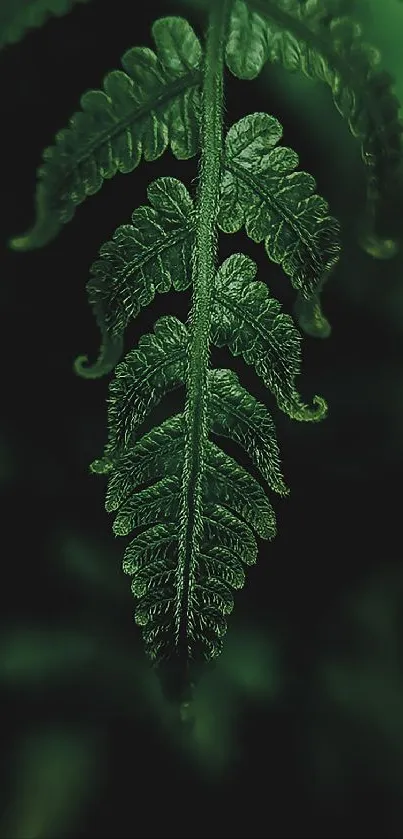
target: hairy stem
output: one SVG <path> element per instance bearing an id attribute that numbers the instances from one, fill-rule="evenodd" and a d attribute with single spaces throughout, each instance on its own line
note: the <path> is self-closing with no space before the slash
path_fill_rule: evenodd
<path id="1" fill-rule="evenodd" d="M 208 373 L 211 315 L 217 245 L 216 227 L 223 141 L 223 83 L 225 38 L 231 0 L 216 3 L 210 12 L 203 80 L 200 177 L 196 205 L 196 234 L 192 270 L 193 292 L 191 316 L 191 333 L 188 356 L 185 445 L 185 458 L 183 476 L 180 521 L 177 589 L 178 593 L 175 618 L 176 628 L 176 644 L 181 663 L 186 669 L 189 656 L 189 634 L 193 635 L 195 627 L 189 624 L 188 617 L 194 610 L 189 608 L 194 595 L 193 590 L 197 554 L 202 534 L 202 481 L 204 454 L 208 433 L 207 420 L 208 398 Z"/>

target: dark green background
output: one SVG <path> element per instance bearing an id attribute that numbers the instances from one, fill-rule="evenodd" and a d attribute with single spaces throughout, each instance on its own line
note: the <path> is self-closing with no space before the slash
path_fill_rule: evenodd
<path id="1" fill-rule="evenodd" d="M 324 294 L 324 307 L 334 329 L 328 341 L 305 340 L 299 387 L 307 401 L 317 392 L 329 402 L 329 419 L 318 425 L 298 425 L 274 411 L 290 499 L 273 501 L 278 515 L 278 537 L 272 544 L 262 543 L 258 565 L 249 571 L 245 589 L 237 595 L 224 655 L 201 687 L 195 703 L 195 727 L 185 743 L 143 657 L 139 630 L 133 625 L 130 581 L 119 570 L 125 541 L 114 539 L 104 505 L 104 481 L 88 475 L 88 464 L 101 453 L 106 437 L 106 380 L 86 383 L 72 373 L 73 358 L 84 352 L 95 358 L 99 336 L 84 292 L 89 268 L 102 242 L 144 202 L 149 181 L 166 173 L 179 177 L 194 190 L 197 162 L 178 162 L 168 153 L 151 165 L 143 162 L 131 176 L 118 175 L 82 205 L 56 241 L 41 251 L 18 255 L 4 250 L 9 237 L 24 231 L 32 222 L 35 172 L 43 150 L 73 114 L 83 90 L 98 86 L 130 45 L 151 45 L 150 27 L 158 15 L 184 13 L 202 35 L 203 17 L 184 2 L 97 1 L 49 23 L 0 55 L 2 102 L 2 342 L 0 476 L 3 546 L 0 663 L 3 732 L 2 793 L 4 837 L 242 837 L 288 836 L 401 837 L 403 830 L 403 575 L 401 557 L 403 434 L 403 256 L 379 263 L 358 249 L 354 232 L 365 192 L 359 148 L 334 108 L 327 88 L 272 67 L 254 82 L 240 82 L 227 75 L 226 125 L 249 112 L 265 110 L 283 122 L 285 143 L 299 152 L 301 167 L 312 174 L 342 225 L 343 256 Z M 383 47 L 383 64 L 397 75 L 397 90 L 403 94 L 403 60 L 400 56 L 403 8 L 396 0 L 376 0 L 361 7 L 368 38 Z M 260 276 L 291 312 L 294 296 L 287 279 L 246 236 L 221 236 L 220 259 L 239 249 L 257 260 Z M 128 330 L 127 349 L 165 312 L 186 317 L 189 296 L 159 296 Z M 224 352 L 213 353 L 214 363 L 235 368 L 255 395 L 271 404 L 256 376 Z M 151 420 L 168 415 L 182 403 L 172 394 Z"/>

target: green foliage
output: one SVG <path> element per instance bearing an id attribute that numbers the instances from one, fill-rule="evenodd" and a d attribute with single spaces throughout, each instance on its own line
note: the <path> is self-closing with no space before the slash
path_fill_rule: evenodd
<path id="1" fill-rule="evenodd" d="M 340 251 L 338 222 L 328 214 L 328 204 L 314 192 L 316 181 L 307 173 L 294 171 L 299 159 L 293 150 L 283 147 L 272 148 L 283 130 L 277 120 L 265 114 L 252 114 L 231 127 L 227 135 L 218 224 L 227 233 L 236 232 L 245 223 L 247 233 L 256 241 L 264 240 L 267 254 L 272 261 L 280 263 L 296 289 L 300 290 L 308 308 L 312 296 L 336 262 Z M 113 239 L 100 247 L 100 257 L 91 267 L 92 276 L 87 285 L 89 300 L 102 333 L 103 341 L 97 362 L 89 367 L 87 356 L 80 356 L 75 363 L 76 372 L 88 378 L 100 377 L 114 368 L 123 348 L 122 335 L 130 319 L 137 317 L 141 308 L 150 304 L 156 292 L 183 291 L 191 285 L 191 255 L 195 237 L 196 212 L 192 198 L 184 185 L 175 178 L 161 177 L 148 186 L 148 197 L 151 205 L 138 207 L 132 214 L 132 224 L 122 225 L 114 232 Z M 216 294 L 223 285 L 228 285 L 230 267 L 226 266 L 227 278 L 220 272 L 217 276 Z M 324 319 L 316 296 L 317 334 L 323 329 Z M 243 316 L 251 324 L 252 334 L 258 312 L 250 308 Z M 313 332 L 308 311 L 303 326 L 308 333 Z M 235 284 L 232 311 L 239 290 Z M 228 298 L 224 312 L 230 318 Z M 253 275 L 255 270 L 249 265 L 245 270 Z M 215 343 L 221 347 L 223 341 L 219 338 Z M 243 257 L 243 267 L 248 261 Z"/>
<path id="2" fill-rule="evenodd" d="M 302 404 L 293 382 L 300 371 L 300 337 L 291 317 L 282 314 L 279 302 L 270 296 L 267 286 L 263 282 L 253 282 L 256 272 L 256 265 L 252 260 L 241 254 L 234 254 L 222 264 L 217 274 L 215 288 L 215 299 L 212 314 L 212 342 L 219 347 L 227 345 L 234 356 L 242 355 L 246 363 L 254 365 L 257 374 L 276 398 L 279 408 L 294 419 L 304 420 L 316 418 L 317 412 Z M 323 406 L 319 401 L 321 415 Z"/>
<path id="3" fill-rule="evenodd" d="M 336 263 L 339 255 L 339 224 L 329 216 L 327 202 L 314 193 L 316 186 L 314 178 L 303 172 L 295 172 L 298 162 L 298 155 L 289 148 L 276 146 L 282 134 L 282 128 L 278 120 L 264 113 L 255 113 L 247 116 L 231 127 L 226 137 L 220 208 L 218 223 L 224 232 L 237 232 L 244 224 L 248 236 L 257 242 L 264 240 L 266 251 L 271 260 L 280 264 L 295 288 L 302 291 L 304 297 L 309 298 L 321 279 Z"/>
<path id="4" fill-rule="evenodd" d="M 191 252 L 194 240 L 194 211 L 193 202 L 185 186 L 177 178 L 159 178 L 148 186 L 148 196 L 151 206 L 141 206 L 132 213 L 132 224 L 120 226 L 114 233 L 113 240 L 104 244 L 100 250 L 100 258 L 91 267 L 92 277 L 87 285 L 89 299 L 104 340 L 96 364 L 88 366 L 86 356 L 79 357 L 74 365 L 77 373 L 88 378 L 95 378 L 103 375 L 113 369 L 121 354 L 123 347 L 122 335 L 130 319 L 137 316 L 141 308 L 152 302 L 156 292 L 168 292 L 172 287 L 178 291 L 186 290 L 191 283 Z"/>
<path id="5" fill-rule="evenodd" d="M 272 539 L 276 531 L 275 513 L 260 479 L 281 496 L 287 495 L 272 414 L 242 385 L 233 370 L 211 368 L 210 346 L 224 347 L 253 367 L 279 408 L 292 420 L 317 421 L 325 416 L 327 405 L 320 396 L 307 406 L 294 384 L 301 368 L 301 338 L 292 318 L 285 314 L 265 283 L 256 280 L 256 266 L 251 258 L 236 252 L 217 266 L 217 232 L 245 232 L 255 243 L 263 242 L 269 260 L 280 265 L 298 294 L 294 313 L 304 331 L 323 338 L 331 331 L 320 307 L 319 294 L 340 253 L 340 227 L 309 173 L 297 171 L 298 155 L 279 143 L 283 129 L 274 115 L 250 113 L 230 127 L 224 139 L 224 59 L 234 76 L 253 80 L 268 60 L 329 84 L 336 106 L 360 141 L 369 176 L 365 242 L 379 255 L 391 255 L 395 245 L 387 238 L 379 251 L 378 216 L 401 164 L 401 128 L 389 77 L 378 72 L 379 54 L 361 40 L 361 30 L 344 15 L 351 7 L 349 0 L 335 0 L 324 5 L 316 0 L 224 0 L 210 5 L 205 52 L 188 21 L 176 16 L 155 21 L 152 31 L 157 50 L 135 46 L 122 56 L 123 71 L 113 71 L 105 77 L 104 91 L 87 91 L 68 128 L 57 135 L 55 145 L 45 151 L 37 187 L 37 218 L 31 232 L 11 242 L 16 251 L 39 247 L 50 241 L 73 216 L 77 205 L 100 189 L 104 179 L 132 172 L 142 160 L 156 160 L 169 147 L 178 160 L 201 154 L 196 198 L 174 177 L 160 177 L 148 186 L 148 204 L 134 210 L 130 224 L 118 227 L 93 264 L 87 290 L 102 337 L 99 359 L 91 366 L 83 355 L 76 360 L 75 371 L 88 379 L 110 372 L 121 357 L 125 327 L 161 292 L 192 290 L 192 307 L 186 324 L 172 315 L 161 317 L 117 366 L 109 388 L 107 443 L 102 457 L 92 463 L 92 472 L 108 476 L 106 510 L 115 514 L 113 533 L 132 538 L 124 553 L 123 569 L 132 576 L 132 591 L 137 601 L 134 619 L 142 629 L 147 652 L 155 663 L 168 669 L 183 700 L 203 663 L 220 654 L 235 591 L 244 585 L 246 567 L 257 561 L 257 538 Z M 143 427 L 166 394 L 182 387 L 185 392 L 184 410 L 147 431 Z M 224 437 L 243 449 L 258 479 L 221 448 L 216 439 Z"/>
<path id="6" fill-rule="evenodd" d="M 151 182 L 146 192 L 151 206 L 141 206 L 132 213 L 132 224 L 120 226 L 113 235 L 113 240 L 103 245 L 100 250 L 100 259 L 94 263 L 91 269 L 93 276 L 87 286 L 90 303 L 96 308 L 102 305 L 105 310 L 105 321 L 108 331 L 113 335 L 118 335 L 124 331 L 130 319 L 137 316 L 141 308 L 150 304 L 156 292 L 168 292 L 172 287 L 177 291 L 186 290 L 191 283 L 190 259 L 194 236 L 194 213 L 193 202 L 185 186 L 176 178 L 164 177 Z"/>
<path id="7" fill-rule="evenodd" d="M 42 723 L 40 730 L 30 734 L 26 740 L 19 742 L 16 757 L 17 758 L 13 773 L 16 790 L 16 799 L 2 816 L 2 834 L 8 836 L 59 836 L 73 828 L 79 809 L 92 787 L 99 779 L 95 756 L 98 751 L 92 735 L 68 731 L 60 723 L 58 727 L 51 723 L 47 725 Z"/>
<path id="8" fill-rule="evenodd" d="M 183 624 L 187 627 L 189 658 L 193 664 L 220 654 L 227 616 L 234 606 L 230 588 L 239 589 L 244 583 L 243 563 L 249 565 L 256 561 L 257 547 L 253 530 L 263 538 L 273 538 L 276 532 L 274 512 L 259 483 L 211 441 L 207 441 L 204 450 L 202 531 L 195 564 L 180 567 L 180 533 L 176 525 L 179 514 L 190 518 L 191 508 L 182 504 L 186 419 L 181 413 L 136 440 L 138 430 L 148 414 L 169 390 L 186 383 L 186 358 L 189 351 L 189 333 L 182 323 L 172 316 L 157 320 L 154 333 L 142 336 L 137 350 L 133 350 L 117 368 L 110 386 L 109 411 L 109 439 L 103 459 L 93 463 L 93 471 L 109 475 L 106 509 L 117 513 L 112 530 L 123 537 L 139 527 L 147 527 L 127 546 L 123 569 L 133 576 L 132 591 L 138 601 L 134 619 L 142 628 L 147 651 L 158 663 L 176 656 L 175 641 Z M 294 419 L 320 419 L 327 408 L 323 400 L 317 399 L 317 409 L 310 409 L 302 403 L 293 383 L 300 367 L 299 336 L 290 317 L 281 313 L 280 304 L 271 298 L 264 283 L 253 282 L 257 267 L 250 258 L 236 253 L 224 262 L 217 273 L 211 340 L 219 346 L 228 345 L 234 355 L 242 354 L 255 368 L 277 400 L 278 406 Z M 209 370 L 208 423 L 211 434 L 225 436 L 242 446 L 271 489 L 282 495 L 286 494 L 273 421 L 266 408 L 242 387 L 235 373 L 229 370 Z"/>
<path id="9" fill-rule="evenodd" d="M 23 38 L 27 30 L 42 26 L 50 16 L 60 17 L 69 12 L 76 3 L 85 3 L 89 0 L 2 0 L 0 8 L 0 49 L 6 45 L 16 43 Z"/>

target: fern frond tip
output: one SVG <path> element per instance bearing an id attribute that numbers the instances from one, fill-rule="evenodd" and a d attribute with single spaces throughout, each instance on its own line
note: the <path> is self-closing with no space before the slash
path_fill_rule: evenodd
<path id="1" fill-rule="evenodd" d="M 323 313 L 320 300 L 319 295 L 313 295 L 308 301 L 299 293 L 294 305 L 294 314 L 299 326 L 305 334 L 309 335 L 310 337 L 324 339 L 329 337 L 331 333 L 331 325 Z"/>
<path id="2" fill-rule="evenodd" d="M 49 211 L 47 204 L 46 193 L 41 183 L 38 187 L 36 202 L 36 218 L 34 224 L 25 233 L 10 239 L 8 244 L 10 249 L 21 252 L 38 249 L 50 243 L 57 236 L 60 231 L 62 226 L 56 214 Z"/>
<path id="3" fill-rule="evenodd" d="M 113 463 L 106 458 L 97 459 L 90 464 L 90 472 L 94 474 L 110 474 L 113 469 Z"/>
<path id="4" fill-rule="evenodd" d="M 300 399 L 298 394 L 294 394 L 297 398 L 294 403 L 290 403 L 284 407 L 281 404 L 280 406 L 289 416 L 292 420 L 307 422 L 316 422 L 320 421 L 326 417 L 328 409 L 327 401 L 322 396 L 315 395 L 312 400 L 312 405 L 306 405 Z"/>
<path id="5" fill-rule="evenodd" d="M 328 410 L 328 405 L 325 399 L 321 396 L 315 395 L 313 398 L 313 405 L 316 408 L 312 408 L 312 414 L 311 419 L 315 421 L 319 421 L 323 419 L 327 416 Z"/>

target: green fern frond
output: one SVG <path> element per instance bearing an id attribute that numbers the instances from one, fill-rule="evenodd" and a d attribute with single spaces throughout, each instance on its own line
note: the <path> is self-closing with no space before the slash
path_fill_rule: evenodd
<path id="1" fill-rule="evenodd" d="M 181 562 L 180 537 L 187 524 L 178 518 L 191 518 L 193 510 L 182 503 L 186 485 L 186 415 L 178 414 L 136 439 L 137 432 L 145 417 L 169 390 L 186 383 L 190 336 L 186 327 L 174 317 L 163 317 L 155 324 L 154 333 L 142 336 L 137 347 L 117 366 L 110 390 L 108 418 L 109 436 L 103 458 L 93 463 L 92 471 L 108 475 L 106 510 L 115 513 L 114 534 L 124 537 L 142 527 L 125 550 L 123 570 L 133 576 L 132 591 L 137 600 L 135 620 L 142 628 L 147 652 L 156 663 L 178 661 L 183 654 L 181 632 L 185 629 L 187 662 L 181 662 L 187 671 L 219 654 L 226 629 L 226 617 L 234 607 L 231 590 L 243 587 L 245 576 L 243 566 L 256 562 L 257 548 L 255 535 L 271 540 L 276 532 L 275 513 L 260 483 L 210 439 L 210 435 L 228 437 L 242 447 L 271 489 L 283 496 L 289 492 L 283 480 L 274 423 L 267 409 L 242 387 L 236 374 L 229 370 L 208 370 L 208 434 L 201 455 L 200 471 L 202 508 L 201 529 L 192 562 Z M 303 405 L 293 385 L 299 369 L 299 343 L 292 319 L 280 313 L 280 304 L 271 298 L 264 283 L 253 282 L 257 266 L 247 257 L 237 253 L 223 263 L 217 273 L 211 340 L 227 345 L 256 367 L 281 407 L 301 419 L 315 419 L 324 413 L 325 403 L 318 399 L 320 411 L 296 410 L 292 399 Z M 256 329 L 252 335 L 252 319 Z"/>
<path id="2" fill-rule="evenodd" d="M 202 54 L 200 42 L 188 22 L 180 17 L 165 17 L 153 23 L 152 32 L 157 49 L 157 54 L 147 47 L 135 47 L 127 51 L 122 58 L 123 72 L 118 70 L 108 73 L 104 82 L 104 91 L 90 89 L 81 99 L 82 110 L 71 118 L 69 127 L 56 135 L 56 145 L 44 151 L 44 162 L 38 171 L 35 226 L 28 233 L 11 241 L 11 247 L 17 250 L 27 250 L 43 246 L 55 237 L 63 224 L 71 220 L 77 206 L 100 189 L 104 179 L 113 177 L 117 172 L 129 173 L 137 167 L 143 157 L 148 161 L 156 160 L 169 147 L 177 159 L 186 159 L 197 153 L 199 141 L 199 123 L 201 64 Z"/>
<path id="3" fill-rule="evenodd" d="M 176 477 L 164 478 L 155 484 L 134 494 L 122 504 L 114 521 L 113 530 L 115 535 L 127 536 L 135 528 L 163 520 L 176 520 L 179 514 L 180 490 L 180 479 Z"/>
<path id="4" fill-rule="evenodd" d="M 300 70 L 309 77 L 323 81 L 330 87 L 335 105 L 340 113 L 347 121 L 352 133 L 361 143 L 362 157 L 367 169 L 367 203 L 365 229 L 361 236 L 361 245 L 376 257 L 389 257 L 396 253 L 397 246 L 392 237 L 398 235 L 399 228 L 386 206 L 392 200 L 402 200 L 403 190 L 402 166 L 403 162 L 402 124 L 399 118 L 399 103 L 392 89 L 394 81 L 390 75 L 379 69 L 380 53 L 376 48 L 363 41 L 361 26 L 346 16 L 346 7 L 337 2 L 330 5 L 319 0 L 304 2 L 296 0 L 235 0 L 232 11 L 226 54 L 227 65 L 234 75 L 243 79 L 254 79 L 260 72 L 265 62 L 280 63 L 290 71 Z"/>
<path id="5" fill-rule="evenodd" d="M 209 442 L 207 446 L 204 481 L 204 498 L 209 499 L 215 499 L 218 503 L 229 508 L 233 514 L 238 516 L 251 526 L 261 538 L 269 539 L 274 537 L 276 532 L 275 514 L 271 505 L 260 484 L 242 467 L 213 443 Z M 286 495 L 286 487 L 284 492 L 281 493 Z"/>
<path id="6" fill-rule="evenodd" d="M 314 179 L 306 173 L 293 171 L 298 163 L 297 154 L 286 147 L 274 147 L 283 132 L 277 120 L 265 114 L 252 114 L 234 125 L 228 132 L 220 199 L 219 226 L 227 232 L 237 231 L 244 223 L 247 233 L 256 241 L 265 240 L 266 252 L 271 260 L 280 263 L 302 296 L 297 312 L 303 331 L 316 336 L 329 335 L 330 327 L 320 308 L 319 291 L 327 275 L 337 262 L 340 250 L 338 221 L 330 216 L 327 202 L 314 192 L 316 185 Z M 88 296 L 103 335 L 103 342 L 97 364 L 87 367 L 87 356 L 80 356 L 75 365 L 76 372 L 88 378 L 100 377 L 112 369 L 110 361 L 118 358 L 114 348 L 121 346 L 120 340 L 129 321 L 137 316 L 141 308 L 151 303 L 156 292 L 183 291 L 191 284 L 191 258 L 195 232 L 195 210 L 193 200 L 185 186 L 175 178 L 163 177 L 155 180 L 148 187 L 149 204 L 138 208 L 132 213 L 132 224 L 122 225 L 115 232 L 112 240 L 101 246 L 99 259 L 91 266 L 92 277 L 87 284 Z"/>
<path id="7" fill-rule="evenodd" d="M 182 696 L 202 664 L 220 654 L 227 616 L 233 610 L 233 591 L 244 586 L 246 566 L 257 561 L 257 538 L 272 539 L 276 531 L 276 517 L 268 492 L 287 495 L 274 421 L 269 410 L 242 386 L 235 372 L 210 369 L 210 345 L 224 347 L 253 367 L 280 409 L 293 419 L 313 422 L 323 417 L 328 406 L 320 396 L 307 405 L 294 384 L 301 368 L 301 338 L 292 320 L 256 276 L 256 264 L 242 253 L 234 253 L 217 268 L 217 228 L 234 233 L 243 227 L 254 242 L 264 241 L 269 260 L 280 264 L 298 293 L 300 318 L 309 332 L 323 334 L 326 326 L 319 304 L 320 288 L 339 257 L 339 227 L 309 174 L 296 170 L 299 158 L 291 149 L 277 145 L 283 129 L 275 118 L 263 113 L 251 114 L 233 125 L 224 139 L 224 53 L 231 54 L 234 22 L 232 0 L 221 0 L 210 7 L 204 59 L 199 41 L 188 23 L 179 17 L 162 18 L 152 26 L 157 53 L 147 48 L 130 49 L 123 58 L 123 70 L 107 74 L 103 91 L 89 91 L 81 100 L 82 107 L 46 154 L 37 189 L 37 219 L 32 232 L 12 243 L 18 249 L 38 247 L 53 238 L 83 200 L 100 189 L 104 179 L 134 170 L 142 158 L 155 161 L 169 145 L 175 157 L 184 159 L 201 150 L 200 170 L 195 202 L 180 180 L 160 177 L 148 187 L 148 204 L 133 211 L 131 223 L 118 228 L 93 265 L 87 290 L 103 340 L 98 359 L 93 366 L 82 356 L 74 363 L 77 373 L 91 379 L 113 369 L 122 351 L 125 328 L 159 292 L 182 291 L 192 285 L 192 305 L 186 325 L 173 316 L 162 317 L 116 367 L 108 398 L 108 437 L 102 457 L 91 465 L 92 472 L 107 476 L 106 510 L 114 515 L 113 533 L 131 539 L 124 554 L 123 570 L 132 576 L 132 590 L 136 600 L 135 620 L 142 628 L 147 652 L 162 669 L 168 661 L 168 680 Z M 184 410 L 147 431 L 143 426 L 152 411 L 170 391 L 184 387 Z M 225 437 L 246 453 L 250 471 L 219 447 Z M 317 7 L 313 0 L 300 1 L 300 16 Z M 292 12 L 296 0 L 278 0 L 278 9 Z M 331 27 L 322 14 L 320 26 Z"/>
<path id="8" fill-rule="evenodd" d="M 1 0 L 0 11 L 0 49 L 9 44 L 15 44 L 23 38 L 27 30 L 40 27 L 52 16 L 60 17 L 68 13 L 75 4 L 89 2 L 89 0 Z"/>

